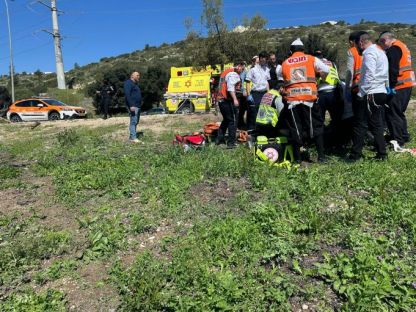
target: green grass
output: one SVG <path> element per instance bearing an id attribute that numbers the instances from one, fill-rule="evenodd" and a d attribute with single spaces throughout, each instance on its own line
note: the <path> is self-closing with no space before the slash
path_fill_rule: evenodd
<path id="1" fill-rule="evenodd" d="M 392 155 L 387 162 L 362 161 L 349 165 L 334 156 L 328 164 L 288 171 L 254 163 L 250 152 L 242 147 L 232 151 L 209 147 L 204 150 L 185 153 L 171 146 L 172 133 L 163 133 L 158 137 L 144 136 L 145 146 L 136 146 L 114 141 L 106 135 L 111 129 L 103 128 L 91 130 L 82 128 L 54 134 L 46 143 L 34 141 L 32 151 L 23 152 L 23 142 L 9 142 L 4 151 L 20 159 L 36 160 L 30 169 L 33 174 L 52 179 L 55 204 L 65 207 L 78 225 L 82 244 L 64 229 L 50 229 L 39 223 L 39 218 L 19 219 L 19 215 L 2 217 L 0 224 L 0 241 L 3 251 L 0 257 L 2 283 L 18 283 L 23 275 L 34 271 L 33 282 L 44 285 L 73 274 L 90 263 L 101 261 L 106 263 L 108 278 L 101 282 L 117 290 L 121 311 L 290 311 L 305 304 L 318 311 L 413 311 L 416 307 L 416 204 L 416 158 L 406 155 Z M 44 304 L 45 294 L 11 292 L 4 303 L 9 310 L 22 304 L 22 298 L 34 306 Z M 19 172 L 5 164 L 1 178 L 14 181 L 19 178 Z M 66 302 L 65 296 L 52 291 L 58 309 Z M 46 257 L 52 258 L 51 264 L 44 268 L 38 264 Z M 126 254 L 134 257 L 135 261 L 125 262 Z M 27 240 L 28 235 L 36 237 L 36 243 Z M 41 144 L 48 144 L 49 149 L 43 149 Z"/>
<path id="2" fill-rule="evenodd" d="M 70 90 L 68 89 L 62 90 L 54 88 L 49 88 L 47 92 L 48 95 L 69 105 L 79 106 L 84 98 L 84 94 L 82 92 L 75 90 Z"/>

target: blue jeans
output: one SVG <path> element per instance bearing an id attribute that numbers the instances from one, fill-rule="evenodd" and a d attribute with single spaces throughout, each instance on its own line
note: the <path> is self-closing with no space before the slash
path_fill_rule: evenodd
<path id="1" fill-rule="evenodd" d="M 134 107 L 135 111 L 133 112 L 131 111 L 129 112 L 130 116 L 130 121 L 129 130 L 130 134 L 129 135 L 129 139 L 132 140 L 137 139 L 137 128 L 138 122 L 139 124 L 141 108 L 137 107 Z"/>

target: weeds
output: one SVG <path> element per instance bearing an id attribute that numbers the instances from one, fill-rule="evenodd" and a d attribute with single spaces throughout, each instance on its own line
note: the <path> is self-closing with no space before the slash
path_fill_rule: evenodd
<path id="1" fill-rule="evenodd" d="M 253 164 L 251 152 L 243 148 L 230 151 L 212 147 L 186 154 L 170 146 L 171 135 L 166 132 L 155 138 L 144 137 L 145 145 L 138 147 L 114 141 L 105 134 L 116 128 L 80 129 L 60 132 L 50 137 L 47 143 L 35 140 L 29 144 L 35 148 L 25 156 L 22 142 L 10 143 L 5 149 L 13 156 L 36 160 L 29 172 L 51 178 L 54 190 L 54 201 L 65 207 L 79 224 L 77 235 L 82 236 L 76 256 L 72 251 L 74 237 L 63 229 L 52 230 L 40 225 L 41 218 L 31 218 L 21 222 L 19 214 L 0 216 L 0 284 L 17 285 L 31 271 L 34 283 L 43 285 L 74 273 L 90 262 L 101 261 L 110 269 L 110 278 L 102 281 L 108 286 L 117 287 L 121 310 L 128 311 L 289 311 L 304 303 L 315 311 L 413 311 L 416 307 L 415 241 L 416 227 L 415 158 L 401 155 L 382 163 L 366 161 L 350 165 L 334 159 L 326 166 L 314 165 L 295 171 L 280 170 Z M 53 310 L 59 310 L 65 299 L 61 294 L 51 291 L 50 295 L 12 292 L 0 308 L 7 311 L 29 302 L 29 309 L 43 305 L 46 297 L 56 301 Z M 8 164 L 2 164 L 0 178 L 12 184 L 20 179 L 21 172 Z M 39 265 L 42 259 L 50 259 L 51 265 L 42 270 Z M 155 244 L 139 244 L 152 235 Z M 136 259 L 133 263 L 124 258 L 126 254 Z"/>

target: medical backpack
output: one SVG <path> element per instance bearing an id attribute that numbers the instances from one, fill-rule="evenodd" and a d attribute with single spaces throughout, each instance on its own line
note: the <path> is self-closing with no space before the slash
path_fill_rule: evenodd
<path id="1" fill-rule="evenodd" d="M 254 153 L 256 161 L 266 163 L 270 165 L 277 166 L 289 166 L 294 161 L 293 146 L 288 143 L 288 139 L 286 137 L 268 138 L 265 136 L 257 136 L 254 146 Z"/>

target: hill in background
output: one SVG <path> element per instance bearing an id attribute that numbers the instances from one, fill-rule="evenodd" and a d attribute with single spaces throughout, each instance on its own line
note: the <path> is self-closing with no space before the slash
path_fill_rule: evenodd
<path id="1" fill-rule="evenodd" d="M 197 47 L 203 46 L 206 38 L 189 38 L 172 44 L 165 43 L 158 47 L 152 47 L 148 45 L 143 49 L 113 57 L 104 57 L 99 62 L 89 64 L 85 66 L 76 66 L 66 74 L 67 83 L 69 82 L 74 89 L 85 91 L 87 95 L 92 96 L 92 91 L 88 92 L 88 86 L 92 85 L 92 89 L 101 82 L 104 76 L 109 73 L 118 74 L 120 80 L 124 80 L 126 72 L 131 69 L 139 69 L 143 74 L 144 85 L 154 85 L 153 81 L 146 82 L 146 72 L 158 69 L 162 73 L 158 75 L 160 85 L 166 85 L 169 75 L 169 67 L 178 66 L 201 65 L 195 63 L 197 59 Z M 351 25 L 341 21 L 335 25 L 329 23 L 311 26 L 299 26 L 279 29 L 257 30 L 248 37 L 252 40 L 262 38 L 258 45 L 252 46 L 243 55 L 255 55 L 262 50 L 278 52 L 278 57 L 284 58 L 284 53 L 288 52 L 290 42 L 298 37 L 306 40 L 308 36 L 317 41 L 317 46 L 323 45 L 322 49 L 330 51 L 338 66 L 341 78 L 344 76 L 346 60 L 346 52 L 348 48 L 348 37 L 351 32 L 359 30 L 369 31 L 376 39 L 381 31 L 392 30 L 399 39 L 406 43 L 412 52 L 416 54 L 416 25 L 402 24 L 367 22 Z M 33 74 L 20 73 L 16 75 L 16 98 L 22 98 L 45 92 L 50 88 L 56 88 L 56 74 L 44 74 L 39 71 Z M 157 102 L 157 98 L 163 94 L 163 89 L 158 92 L 151 90 L 154 94 L 150 100 Z M 0 86 L 8 86 L 8 77 L 3 75 L 0 79 Z M 244 33 L 235 35 L 244 38 Z"/>

